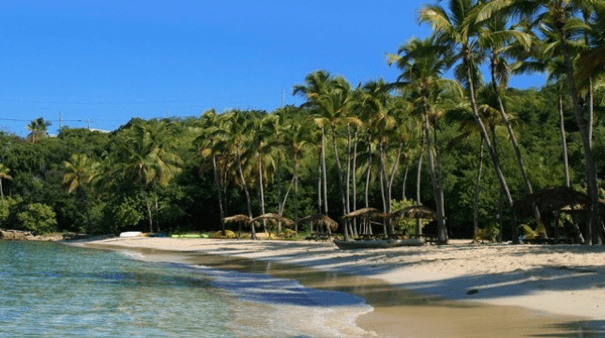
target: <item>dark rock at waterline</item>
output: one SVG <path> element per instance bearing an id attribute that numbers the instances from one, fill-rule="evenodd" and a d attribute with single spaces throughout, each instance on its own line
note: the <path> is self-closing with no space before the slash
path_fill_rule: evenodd
<path id="1" fill-rule="evenodd" d="M 69 240 L 84 239 L 89 237 L 88 235 L 71 233 L 56 233 L 52 234 L 40 235 L 36 236 L 31 232 L 27 231 L 13 230 L 4 230 L 0 229 L 0 240 L 23 241 L 56 241 Z"/>

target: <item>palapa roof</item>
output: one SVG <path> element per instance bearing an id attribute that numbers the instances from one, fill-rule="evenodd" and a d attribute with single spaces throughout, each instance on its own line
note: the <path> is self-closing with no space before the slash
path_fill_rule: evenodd
<path id="1" fill-rule="evenodd" d="M 285 217 L 272 213 L 267 213 L 262 215 L 261 215 L 253 219 L 252 218 L 252 222 L 260 222 L 258 221 L 266 220 L 271 222 L 276 223 L 281 221 L 284 225 L 289 226 L 293 225 L 293 221 Z"/>
<path id="2" fill-rule="evenodd" d="M 431 219 L 436 219 L 434 211 L 425 206 L 419 205 L 414 205 L 416 206 L 411 206 L 398 210 L 390 212 L 387 216 L 389 218 L 408 218 Z"/>
<path id="3" fill-rule="evenodd" d="M 223 218 L 223 222 L 226 224 L 235 223 L 247 223 L 251 222 L 251 220 L 249 216 L 241 214 L 239 214 L 237 215 L 231 216 Z"/>
<path id="4" fill-rule="evenodd" d="M 305 217 L 299 220 L 299 222 L 311 222 L 316 225 L 324 226 L 328 226 L 332 229 L 336 229 L 338 227 L 338 223 L 332 219 L 328 216 L 319 213 L 315 213 L 315 214 Z"/>
<path id="5" fill-rule="evenodd" d="M 342 219 L 349 219 L 363 217 L 378 217 L 383 216 L 381 212 L 375 208 L 363 208 L 354 211 L 343 216 Z"/>
<path id="6" fill-rule="evenodd" d="M 514 202 L 513 207 L 518 216 L 522 219 L 528 218 L 529 216 L 533 215 L 533 208 L 537 206 L 542 211 L 550 212 L 559 211 L 584 210 L 590 203 L 590 197 L 583 193 L 579 192 L 567 187 L 551 187 L 536 192 Z"/>

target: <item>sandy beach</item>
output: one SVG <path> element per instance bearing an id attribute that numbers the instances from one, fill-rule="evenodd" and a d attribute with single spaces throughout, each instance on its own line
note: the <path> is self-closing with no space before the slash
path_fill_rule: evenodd
<path id="1" fill-rule="evenodd" d="M 174 257 L 161 252 L 182 253 L 191 259 L 197 255 L 215 255 L 221 257 L 236 257 L 259 261 L 292 265 L 313 271 L 334 272 L 351 276 L 337 280 L 338 289 L 362 295 L 375 310 L 357 319 L 357 324 L 366 330 L 369 336 L 399 336 L 405 330 L 407 337 L 434 336 L 467 337 L 496 336 L 527 336 L 545 334 L 557 334 L 562 337 L 578 336 L 578 332 L 589 332 L 594 336 L 605 335 L 605 247 L 597 246 L 592 247 L 569 245 L 545 246 L 539 245 L 473 244 L 468 241 L 452 241 L 450 245 L 343 251 L 326 242 L 311 242 L 146 238 L 114 238 L 77 244 L 85 247 L 115 249 L 147 249 L 158 253 L 158 260 L 175 261 Z M 325 281 L 313 285 L 313 278 L 307 276 L 306 285 L 329 289 Z M 283 278 L 304 278 L 305 273 L 286 272 Z"/>

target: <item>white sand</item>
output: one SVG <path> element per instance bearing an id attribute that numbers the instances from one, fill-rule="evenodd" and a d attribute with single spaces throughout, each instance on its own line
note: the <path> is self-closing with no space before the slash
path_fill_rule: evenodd
<path id="1" fill-rule="evenodd" d="M 89 244 L 116 245 L 126 248 L 147 248 L 177 251 L 191 251 L 216 255 L 233 256 L 292 264 L 323 270 L 349 273 L 382 279 L 393 285 L 430 295 L 442 296 L 450 299 L 470 301 L 496 305 L 513 305 L 555 314 L 585 317 L 594 320 L 605 320 L 605 246 L 592 247 L 571 245 L 545 246 L 531 245 L 508 245 L 502 244 L 486 245 L 472 244 L 468 241 L 452 241 L 451 245 L 345 251 L 339 250 L 333 243 L 313 242 L 190 239 L 155 238 L 121 238 L 96 241 Z"/>

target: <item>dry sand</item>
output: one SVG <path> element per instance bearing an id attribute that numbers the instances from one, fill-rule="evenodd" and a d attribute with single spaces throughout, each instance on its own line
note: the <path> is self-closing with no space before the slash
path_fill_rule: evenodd
<path id="1" fill-rule="evenodd" d="M 406 336 L 481 337 L 487 335 L 495 337 L 547 334 L 559 336 L 577 336 L 579 331 L 590 332 L 591 336 L 605 335 L 605 246 L 594 247 L 565 245 L 554 246 L 493 244 L 489 245 L 472 244 L 468 241 L 452 241 L 451 245 L 344 251 L 338 249 L 332 243 L 310 242 L 191 239 L 153 238 L 132 238 L 128 239 L 107 239 L 83 244 L 90 247 L 114 246 L 128 249 L 141 248 L 225 256 L 280 263 L 365 277 L 348 281 L 342 278 L 338 281 L 340 289 L 363 295 L 375 309 L 372 314 L 358 318 L 357 324 L 382 336 L 397 336 L 405 330 Z M 323 281 L 318 287 L 329 287 Z"/>

